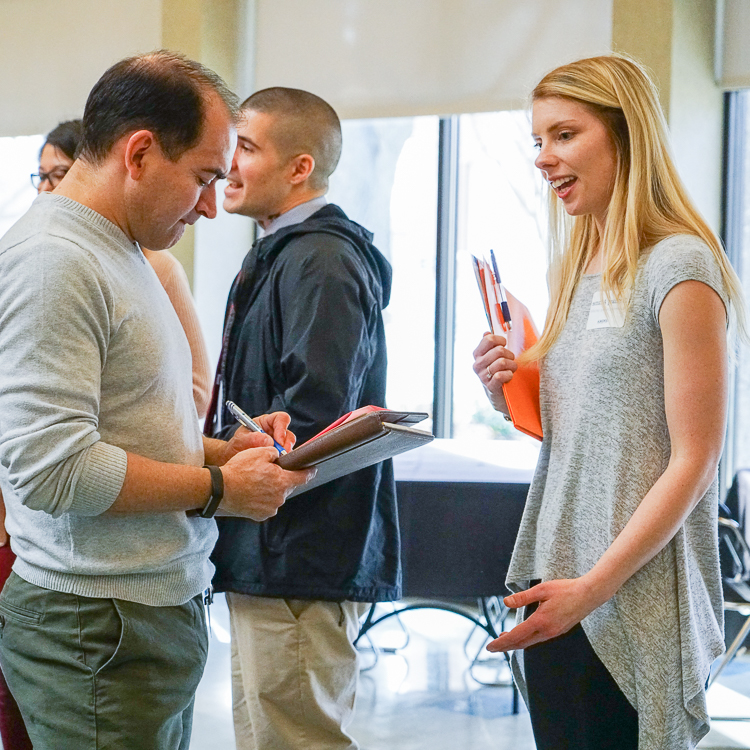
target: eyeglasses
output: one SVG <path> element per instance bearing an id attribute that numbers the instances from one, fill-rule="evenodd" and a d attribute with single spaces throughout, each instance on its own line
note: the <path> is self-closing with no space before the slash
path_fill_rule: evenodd
<path id="1" fill-rule="evenodd" d="M 43 182 L 48 181 L 51 187 L 54 188 L 58 185 L 67 173 L 69 168 L 65 167 L 58 167 L 48 172 L 40 171 L 39 173 L 31 174 L 30 176 L 33 187 L 38 190 Z"/>

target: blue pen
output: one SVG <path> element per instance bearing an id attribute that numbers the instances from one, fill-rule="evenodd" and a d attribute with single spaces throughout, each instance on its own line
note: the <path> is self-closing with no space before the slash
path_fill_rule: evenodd
<path id="1" fill-rule="evenodd" d="M 250 417 L 233 402 L 231 401 L 226 401 L 226 405 L 229 410 L 236 419 L 241 424 L 251 431 L 266 434 L 264 430 Z M 278 451 L 280 455 L 286 455 L 286 450 L 277 441 L 273 440 L 274 446 Z"/>
<path id="2" fill-rule="evenodd" d="M 490 252 L 492 264 L 496 282 L 500 293 L 500 302 L 504 320 L 510 332 L 512 329 L 512 324 L 509 307 L 507 301 L 500 277 L 494 253 L 495 252 L 491 248 Z"/>

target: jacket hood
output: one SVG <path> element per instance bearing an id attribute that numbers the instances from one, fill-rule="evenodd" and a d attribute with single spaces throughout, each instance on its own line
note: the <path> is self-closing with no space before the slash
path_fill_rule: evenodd
<path id="1" fill-rule="evenodd" d="M 297 235 L 318 232 L 330 234 L 341 237 L 350 243 L 370 270 L 374 286 L 379 293 L 382 307 L 386 308 L 390 299 L 392 280 L 392 268 L 390 263 L 372 242 L 373 234 L 365 228 L 348 218 L 344 211 L 335 204 L 328 204 L 301 223 L 282 228 L 269 237 L 267 252 L 273 252 L 279 245 L 283 246 Z"/>

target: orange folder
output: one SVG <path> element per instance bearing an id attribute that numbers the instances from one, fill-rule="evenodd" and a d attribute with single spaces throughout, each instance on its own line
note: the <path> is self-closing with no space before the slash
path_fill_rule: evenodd
<path id="1" fill-rule="evenodd" d="M 509 328 L 502 315 L 499 297 L 498 283 L 488 262 L 473 257 L 474 267 L 488 322 L 493 333 L 503 335 L 507 340 L 506 346 L 518 357 L 523 351 L 531 347 L 538 339 L 538 334 L 528 309 L 516 298 L 506 290 L 506 296 L 512 324 Z M 543 439 L 539 392 L 540 384 L 538 363 L 532 362 L 520 366 L 509 383 L 503 384 L 503 392 L 514 427 L 520 431 L 539 440 Z"/>

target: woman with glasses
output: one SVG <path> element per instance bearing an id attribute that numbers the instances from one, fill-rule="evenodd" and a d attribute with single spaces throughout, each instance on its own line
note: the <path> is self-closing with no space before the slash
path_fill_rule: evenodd
<path id="1" fill-rule="evenodd" d="M 82 128 L 80 119 L 60 123 L 48 134 L 44 145 L 40 153 L 39 172 L 31 175 L 32 183 L 39 193 L 54 190 L 72 165 L 75 159 L 76 150 L 81 138 Z"/>
<path id="2" fill-rule="evenodd" d="M 613 55 L 580 60 L 547 73 L 532 93 L 532 137 L 538 150 L 535 162 L 548 186 L 550 205 L 550 306 L 543 335 L 525 357 L 540 361 L 540 400 L 544 438 L 506 581 L 515 593 L 504 601 L 519 612 L 519 623 L 488 646 L 491 651 L 514 651 L 514 672 L 528 703 L 538 750 L 662 750 L 694 747 L 710 728 L 704 693 L 712 661 L 724 650 L 722 600 L 717 541 L 718 467 L 725 432 L 728 385 L 727 329 L 734 325 L 747 338 L 742 289 L 716 236 L 693 205 L 671 158 L 666 125 L 656 89 L 640 65 L 625 57 Z M 510 381 L 517 366 L 502 337 L 487 334 L 475 352 L 474 368 L 495 408 L 507 412 L 501 384 Z"/>

